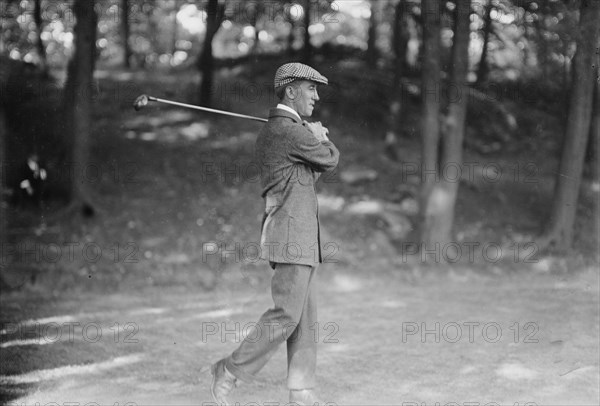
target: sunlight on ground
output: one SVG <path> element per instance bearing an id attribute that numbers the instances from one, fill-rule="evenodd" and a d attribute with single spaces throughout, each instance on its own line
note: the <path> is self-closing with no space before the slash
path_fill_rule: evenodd
<path id="1" fill-rule="evenodd" d="M 380 303 L 381 307 L 390 308 L 403 308 L 407 306 L 407 304 L 405 302 L 397 300 L 387 300 Z"/>
<path id="2" fill-rule="evenodd" d="M 209 311 L 201 313 L 196 314 L 188 318 L 188 320 L 196 319 L 215 318 L 223 318 L 225 319 L 233 315 L 242 313 L 244 309 L 240 308 L 227 308 L 229 309 L 224 309 Z"/>
<path id="3" fill-rule="evenodd" d="M 129 130 L 136 130 L 141 128 L 158 127 L 193 121 L 196 117 L 192 114 L 193 113 L 175 110 L 162 110 L 159 116 L 154 116 L 147 114 L 140 114 L 126 121 L 124 127 Z"/>
<path id="4" fill-rule="evenodd" d="M 319 210 L 321 213 L 332 212 L 338 212 L 344 207 L 345 201 L 344 197 L 319 194 L 318 193 L 317 197 L 319 204 Z"/>
<path id="5" fill-rule="evenodd" d="M 193 123 L 188 126 L 180 128 L 178 133 L 184 138 L 190 141 L 195 141 L 199 139 L 207 138 L 209 135 L 209 131 L 210 127 L 205 123 Z"/>
<path id="6" fill-rule="evenodd" d="M 333 283 L 332 290 L 337 292 L 346 293 L 354 292 L 359 291 L 363 288 L 364 284 L 362 280 L 353 276 L 347 275 L 336 274 L 333 278 L 332 283 Z"/>
<path id="7" fill-rule="evenodd" d="M 508 364 L 504 364 L 496 370 L 496 374 L 504 378 L 511 380 L 516 380 L 520 381 L 526 379 L 533 379 L 537 376 L 537 372 L 525 367 L 521 364 L 517 363 L 510 363 Z"/>
<path id="8" fill-rule="evenodd" d="M 152 120 L 148 123 L 144 123 L 158 128 L 155 128 L 151 131 L 130 130 L 125 133 L 125 137 L 128 139 L 138 139 L 149 142 L 155 141 L 168 143 L 185 142 L 192 142 L 209 137 L 210 131 L 210 127 L 209 123 L 197 122 L 188 125 L 178 126 L 170 126 L 160 127 L 164 122 L 158 122 L 158 120 Z"/>
<path id="9" fill-rule="evenodd" d="M 359 214 L 363 215 L 372 214 L 377 214 L 383 212 L 383 206 L 381 202 L 373 200 L 367 200 L 363 201 L 360 201 L 352 204 L 347 207 L 347 211 L 352 214 Z"/>
<path id="10" fill-rule="evenodd" d="M 62 324 L 72 322 L 76 320 L 75 316 L 69 315 L 64 315 L 62 316 L 55 316 L 44 318 L 27 320 L 20 323 L 21 326 L 27 326 L 47 324 Z M 0 336 L 14 333 L 5 329 L 0 330 Z"/>
<path id="11" fill-rule="evenodd" d="M 5 385 L 11 385 L 35 383 L 47 380 L 60 378 L 73 375 L 79 376 L 83 374 L 93 373 L 106 371 L 115 368 L 139 362 L 144 358 L 141 355 L 137 354 L 128 356 L 118 357 L 108 361 L 85 365 L 71 366 L 66 366 L 52 369 L 40 370 L 35 371 L 19 375 L 0 376 L 0 384 Z"/>
<path id="12" fill-rule="evenodd" d="M 0 344 L 0 348 L 4 348 L 16 346 L 41 345 L 45 345 L 50 344 L 55 342 L 57 341 L 49 340 L 45 338 L 37 339 L 38 338 L 34 339 L 16 340 L 15 340 L 4 342 Z"/>

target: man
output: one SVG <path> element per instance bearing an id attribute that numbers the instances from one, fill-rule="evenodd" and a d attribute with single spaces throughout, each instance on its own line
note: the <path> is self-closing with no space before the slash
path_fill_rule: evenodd
<path id="1" fill-rule="evenodd" d="M 261 186 L 266 205 L 261 238 L 261 256 L 269 262 L 274 271 L 271 285 L 274 307 L 263 314 L 254 329 L 231 355 L 212 366 L 213 379 L 211 389 L 214 400 L 220 404 L 227 404 L 226 397 L 239 381 L 250 382 L 283 342 L 287 342 L 289 400 L 300 405 L 324 404 L 317 399 L 314 389 L 315 381 L 317 343 L 310 329 L 317 321 L 317 311 L 315 281 L 317 265 L 322 261 L 317 201 L 315 183 L 322 172 L 336 168 L 340 152 L 327 137 L 328 131 L 320 122 L 310 124 L 300 117 L 310 117 L 319 98 L 317 88 L 319 84 L 328 85 L 328 79 L 309 66 L 298 63 L 290 63 L 282 66 L 276 72 L 274 84 L 280 103 L 270 111 L 268 122 L 258 135 L 256 146 L 256 157 L 261 169 Z"/>

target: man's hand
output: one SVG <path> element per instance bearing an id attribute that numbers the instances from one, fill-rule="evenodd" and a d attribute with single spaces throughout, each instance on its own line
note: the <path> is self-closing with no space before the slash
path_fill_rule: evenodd
<path id="1" fill-rule="evenodd" d="M 304 125 L 308 128 L 318 141 L 322 142 L 323 141 L 328 141 L 328 137 L 327 136 L 329 132 L 327 128 L 322 125 L 321 122 L 315 122 L 311 123 L 306 121 L 303 121 Z"/>

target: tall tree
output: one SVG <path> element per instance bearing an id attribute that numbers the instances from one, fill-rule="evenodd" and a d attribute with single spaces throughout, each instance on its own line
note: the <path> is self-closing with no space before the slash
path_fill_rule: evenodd
<path id="1" fill-rule="evenodd" d="M 5 152 L 5 138 L 7 135 L 7 130 L 5 122 L 5 112 L 4 106 L 0 104 L 0 250 L 2 252 L 7 242 L 7 228 L 8 224 L 6 216 L 7 212 L 6 208 L 7 204 L 5 201 L 5 195 L 6 188 L 5 181 L 7 177 L 5 172 L 7 168 Z M 4 259 L 5 261 L 4 252 L 0 258 L 0 281 L 2 278 L 2 272 L 4 269 Z"/>
<path id="2" fill-rule="evenodd" d="M 478 85 L 482 83 L 486 80 L 489 70 L 488 60 L 487 62 L 488 54 L 489 38 L 493 28 L 491 15 L 494 7 L 493 4 L 493 0 L 488 0 L 488 3 L 485 8 L 484 13 L 483 37 L 482 52 L 477 72 L 477 77 L 476 82 Z"/>
<path id="3" fill-rule="evenodd" d="M 67 138 L 71 143 L 73 150 L 72 155 L 75 175 L 72 180 L 70 199 L 74 205 L 82 205 L 86 211 L 90 211 L 89 198 L 87 184 L 82 176 L 89 163 L 91 128 L 91 118 L 92 108 L 91 103 L 93 88 L 93 77 L 96 49 L 97 16 L 94 9 L 94 2 L 87 0 L 75 0 L 73 9 L 76 20 L 76 24 L 74 28 L 75 44 L 75 51 L 68 64 L 64 98 L 65 126 Z"/>
<path id="4" fill-rule="evenodd" d="M 178 20 L 177 15 L 179 11 L 179 4 L 176 2 L 174 2 L 174 6 L 172 12 L 171 11 L 172 17 L 172 34 L 169 48 L 169 52 L 173 57 L 177 51 L 177 44 L 179 36 L 179 24 Z"/>
<path id="5" fill-rule="evenodd" d="M 35 0 L 34 11 L 34 19 L 36 27 L 36 44 L 37 52 L 39 56 L 40 60 L 40 68 L 43 73 L 46 74 L 48 73 L 47 58 L 46 51 L 42 39 L 43 26 L 42 9 L 41 0 Z"/>
<path id="6" fill-rule="evenodd" d="M 5 199 L 7 187 L 5 183 L 7 177 L 5 172 L 8 166 L 6 163 L 6 148 L 5 137 L 7 136 L 7 132 L 5 116 L 5 107 L 2 102 L 0 105 L 0 290 L 4 292 L 11 287 L 7 280 L 8 262 L 10 259 L 8 253 L 4 251 L 8 245 L 8 226 L 7 211 L 8 203 Z"/>
<path id="7" fill-rule="evenodd" d="M 597 80 L 595 86 L 594 98 L 592 112 L 593 115 L 590 127 L 590 131 L 586 154 L 586 162 L 589 168 L 589 176 L 596 181 L 600 180 L 600 80 Z M 598 64 L 597 71 L 597 77 L 600 78 L 600 64 Z"/>
<path id="8" fill-rule="evenodd" d="M 406 56 L 410 34 L 408 28 L 408 14 L 406 9 L 407 5 L 406 0 L 400 0 L 397 4 L 394 12 L 393 39 L 394 61 L 394 75 L 393 88 L 398 91 L 400 87 L 401 78 L 404 73 L 406 65 Z"/>
<path id="9" fill-rule="evenodd" d="M 600 0 L 581 0 L 579 29 L 577 35 L 577 49 L 573 62 L 573 77 L 569 103 L 569 109 L 561 160 L 556 182 L 555 192 L 549 224 L 546 232 L 539 242 L 543 248 L 553 248 L 560 251 L 569 249 L 573 241 L 573 233 L 584 160 L 584 155 L 590 128 L 592 113 L 592 103 L 599 60 L 598 50 L 600 46 Z"/>
<path id="10" fill-rule="evenodd" d="M 260 42 L 260 35 L 259 24 L 260 18 L 263 12 L 264 6 L 263 2 L 257 2 L 253 3 L 252 2 L 253 8 L 250 18 L 250 23 L 254 29 L 254 42 L 252 48 L 250 52 L 255 53 L 258 51 Z"/>
<path id="11" fill-rule="evenodd" d="M 550 75 L 550 48 L 546 36 L 547 30 L 546 23 L 546 19 L 549 13 L 549 2 L 545 0 L 538 5 L 535 1 L 529 3 L 530 10 L 533 6 L 536 11 L 534 19 L 534 26 L 536 29 L 537 37 L 538 53 L 537 51 L 538 64 L 541 68 L 541 72 L 544 79 L 549 79 Z"/>
<path id="12" fill-rule="evenodd" d="M 444 205 L 446 201 L 439 201 L 438 196 L 432 194 L 437 178 L 438 150 L 440 126 L 439 127 L 441 70 L 440 51 L 440 17 L 441 13 L 440 4 L 437 0 L 422 0 L 421 6 L 423 21 L 423 41 L 421 105 L 421 124 L 422 150 L 421 177 L 422 182 L 420 211 L 421 223 L 421 240 L 428 247 L 435 242 L 434 228 L 431 221 L 439 205 Z"/>
<path id="13" fill-rule="evenodd" d="M 287 51 L 289 56 L 293 55 L 295 51 L 293 46 L 296 38 L 295 34 L 296 28 L 295 19 L 291 7 L 286 7 L 286 18 L 290 26 L 290 30 L 287 39 Z"/>
<path id="14" fill-rule="evenodd" d="M 305 27 L 304 37 L 303 60 L 305 64 L 311 64 L 312 57 L 313 53 L 313 47 L 311 41 L 311 37 L 309 28 L 311 23 L 312 6 L 311 4 L 312 0 L 306 0 L 304 4 L 304 29 Z"/>
<path id="15" fill-rule="evenodd" d="M 468 97 L 467 77 L 469 68 L 470 8 L 470 0 L 456 0 L 455 23 L 452 52 L 452 65 L 451 80 L 448 87 L 449 103 L 448 111 L 444 127 L 442 143 L 442 154 L 439 171 L 439 181 L 435 183 L 426 204 L 425 221 L 423 228 L 424 242 L 430 246 L 438 242 L 441 246 L 450 242 L 456 202 L 462 165 L 462 150 L 465 128 L 465 122 Z"/>
<path id="16" fill-rule="evenodd" d="M 366 62 L 368 67 L 373 68 L 376 66 L 378 57 L 378 51 L 376 46 L 377 40 L 377 29 L 378 23 L 379 9 L 378 5 L 380 5 L 382 1 L 372 0 L 370 2 L 371 16 L 370 14 L 369 23 L 367 43 L 367 47 Z"/>
<path id="17" fill-rule="evenodd" d="M 120 26 L 121 30 L 121 35 L 123 47 L 123 66 L 128 69 L 130 68 L 131 64 L 131 59 L 132 53 L 131 48 L 129 42 L 130 33 L 129 12 L 130 11 L 129 0 L 121 0 L 121 22 Z"/>
<path id="18" fill-rule="evenodd" d="M 211 106 L 211 97 L 213 82 L 214 69 L 213 40 L 223 21 L 225 13 L 225 4 L 220 4 L 219 0 L 209 0 L 206 11 L 206 33 L 202 51 L 197 64 L 202 76 L 200 91 L 200 102 L 202 105 Z"/>

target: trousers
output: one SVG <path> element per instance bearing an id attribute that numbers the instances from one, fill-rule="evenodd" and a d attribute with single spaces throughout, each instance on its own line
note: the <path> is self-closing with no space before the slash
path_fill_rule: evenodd
<path id="1" fill-rule="evenodd" d="M 256 375 L 274 354 L 283 342 L 287 342 L 287 358 L 288 370 L 287 385 L 290 390 L 310 389 L 315 386 L 315 380 L 317 349 L 317 341 L 314 330 L 317 320 L 316 283 L 314 283 L 316 268 L 305 265 L 277 263 L 271 283 L 271 289 L 274 307 L 266 311 L 249 331 L 240 345 L 226 360 L 226 368 L 237 378 L 246 382 L 254 380 Z"/>

